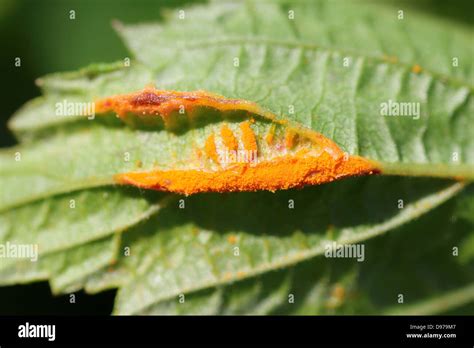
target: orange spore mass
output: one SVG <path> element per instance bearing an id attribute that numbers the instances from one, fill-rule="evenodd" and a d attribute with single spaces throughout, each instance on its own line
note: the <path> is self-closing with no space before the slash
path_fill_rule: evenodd
<path id="1" fill-rule="evenodd" d="M 237 237 L 234 235 L 229 235 L 228 238 L 228 242 L 231 244 L 235 244 L 237 241 Z"/>
<path id="2" fill-rule="evenodd" d="M 103 113 L 112 111 L 123 117 L 129 113 L 133 113 L 139 115 L 159 115 L 166 121 L 170 113 L 184 108 L 186 112 L 191 111 L 196 107 L 208 107 L 223 111 L 241 110 L 253 113 L 261 113 L 262 111 L 259 106 L 255 103 L 239 99 L 231 99 L 204 91 L 182 92 L 176 91 L 158 90 L 152 87 L 147 87 L 143 91 L 100 99 L 95 102 L 95 109 L 96 113 Z"/>
<path id="3" fill-rule="evenodd" d="M 412 67 L 412 72 L 416 74 L 420 73 L 422 70 L 421 66 L 417 64 Z"/>
<path id="4" fill-rule="evenodd" d="M 188 92 L 164 91 L 148 87 L 142 91 L 123 95 L 114 96 L 96 101 L 96 113 L 113 111 L 123 118 L 128 114 L 162 117 L 166 125 L 170 114 L 184 108 L 187 115 L 196 107 L 209 107 L 223 112 L 240 110 L 248 112 L 250 117 L 256 115 L 274 123 L 264 139 L 269 147 L 275 144 L 275 124 L 288 128 L 284 140 L 287 150 L 291 149 L 292 153 L 266 159 L 259 158 L 257 162 L 234 163 L 220 168 L 214 133 L 210 135 L 205 142 L 203 151 L 207 157 L 219 165 L 219 169 L 185 169 L 137 171 L 119 174 L 115 177 L 117 182 L 149 189 L 174 192 L 188 195 L 201 192 L 222 192 L 267 190 L 274 191 L 324 183 L 350 176 L 378 173 L 379 170 L 376 163 L 357 156 L 344 156 L 343 152 L 333 141 L 314 131 L 300 126 L 292 126 L 289 121 L 277 119 L 272 113 L 263 110 L 255 103 L 237 99 L 230 99 L 203 91 Z M 251 121 L 240 122 L 240 139 L 244 149 L 248 151 L 257 151 L 259 140 L 251 127 Z M 238 150 L 238 143 L 236 136 L 228 126 L 223 125 L 220 131 L 223 145 L 230 150 Z M 303 138 L 307 147 L 295 149 L 298 140 Z M 280 141 L 274 146 L 281 146 Z M 197 155 L 200 159 L 200 149 Z"/>
<path id="5" fill-rule="evenodd" d="M 133 172 L 116 175 L 116 180 L 121 183 L 134 185 L 139 187 L 181 193 L 187 195 L 202 192 L 221 192 L 266 190 L 273 191 L 325 183 L 344 177 L 358 175 L 369 174 L 379 171 L 372 163 L 362 158 L 355 156 L 349 157 L 346 161 L 342 155 L 337 160 L 327 152 L 322 152 L 319 157 L 310 156 L 303 152 L 292 155 L 287 155 L 274 160 L 255 164 L 243 163 L 238 163 L 229 168 L 216 171 L 188 170 L 176 170 L 141 172 Z"/>
<path id="6" fill-rule="evenodd" d="M 289 149 L 293 148 L 296 135 L 294 131 L 290 130 L 288 130 L 285 135 L 285 144 L 288 149 Z"/>
<path id="7" fill-rule="evenodd" d="M 240 124 L 240 128 L 242 133 L 242 140 L 244 147 L 245 150 L 250 151 L 257 151 L 257 144 L 255 134 L 251 128 L 250 123 L 247 121 Z"/>
<path id="8" fill-rule="evenodd" d="M 235 136 L 231 129 L 226 125 L 223 125 L 221 129 L 221 136 L 224 144 L 228 149 L 229 150 L 234 151 L 238 150 L 238 141 Z"/>
<path id="9" fill-rule="evenodd" d="M 205 152 L 208 157 L 212 159 L 215 163 L 219 163 L 219 158 L 218 154 L 216 150 L 215 139 L 214 134 L 212 134 L 206 139 L 205 146 Z"/>
<path id="10" fill-rule="evenodd" d="M 273 143 L 275 130 L 275 126 L 273 124 L 265 137 L 266 142 L 268 145 L 272 145 Z"/>

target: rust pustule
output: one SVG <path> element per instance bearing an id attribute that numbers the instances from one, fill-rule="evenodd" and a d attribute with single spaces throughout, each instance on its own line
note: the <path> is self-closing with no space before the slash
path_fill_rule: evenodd
<path id="1" fill-rule="evenodd" d="M 245 150 L 250 151 L 257 151 L 257 143 L 255 134 L 252 129 L 248 120 L 240 124 L 240 129 L 242 133 L 242 140 L 244 147 Z"/>
<path id="2" fill-rule="evenodd" d="M 113 96 L 97 100 L 95 103 L 97 113 L 114 112 L 123 117 L 130 113 L 140 115 L 149 115 L 154 116 L 158 115 L 165 119 L 171 112 L 180 110 L 182 107 L 187 111 L 191 111 L 196 107 L 208 107 L 223 111 L 241 110 L 257 114 L 263 112 L 257 104 L 243 100 L 226 98 L 222 96 L 204 91 L 183 92 L 177 91 L 158 90 L 153 87 L 148 87 L 143 90 L 138 92 Z"/>
<path id="3" fill-rule="evenodd" d="M 244 111 L 243 115 L 248 114 L 248 120 L 241 122 L 235 132 L 225 123 L 215 133 L 211 133 L 196 152 L 197 164 L 183 169 L 162 170 L 157 168 L 118 174 L 115 178 L 118 183 L 127 184 L 149 189 L 174 192 L 188 195 L 201 192 L 223 192 L 268 190 L 272 191 L 326 183 L 345 177 L 378 173 L 379 169 L 376 163 L 357 156 L 347 156 L 333 141 L 310 129 L 294 124 L 287 120 L 281 120 L 255 103 L 238 99 L 231 99 L 204 91 L 183 92 L 158 90 L 150 87 L 138 92 L 101 99 L 96 102 L 96 113 L 113 111 L 121 117 L 161 117 L 167 126 L 170 114 L 185 108 L 186 114 L 177 117 L 190 117 L 194 108 L 199 107 L 212 108 L 221 112 L 234 111 Z M 258 157 L 258 161 L 239 163 L 219 163 L 219 152 L 227 150 L 236 151 L 237 149 L 255 153 Z M 256 134 L 255 130 L 262 132 L 262 127 L 255 123 L 262 120 L 271 123 L 267 134 Z M 218 144 L 215 136 L 220 136 Z"/>
<path id="4" fill-rule="evenodd" d="M 287 155 L 271 161 L 260 162 L 256 164 L 238 163 L 228 168 L 214 171 L 194 170 L 158 170 L 146 172 L 133 172 L 121 174 L 115 177 L 119 183 L 128 184 L 144 188 L 181 193 L 187 195 L 202 192 L 223 192 L 267 190 L 272 191 L 302 187 L 306 185 L 315 185 L 329 182 L 349 176 L 372 174 L 379 172 L 374 164 L 360 157 L 352 156 L 346 159 L 342 156 L 336 159 L 329 153 L 323 152 L 317 157 L 311 155 L 307 152 L 301 151 L 294 155 Z"/>
<path id="5" fill-rule="evenodd" d="M 216 148 L 215 142 L 215 138 L 214 134 L 212 134 L 206 139 L 205 146 L 205 152 L 208 157 L 212 159 L 215 163 L 219 164 L 219 157 Z"/>
<path id="6" fill-rule="evenodd" d="M 238 141 L 233 132 L 225 123 L 221 128 L 221 136 L 224 144 L 227 148 L 228 150 L 235 151 L 238 149 Z"/>

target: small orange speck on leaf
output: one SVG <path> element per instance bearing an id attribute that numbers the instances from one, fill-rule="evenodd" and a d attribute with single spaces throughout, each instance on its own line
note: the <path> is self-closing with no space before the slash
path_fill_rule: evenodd
<path id="1" fill-rule="evenodd" d="M 420 73 L 422 70 L 421 66 L 417 64 L 412 67 L 412 72 L 416 74 Z"/>
<path id="2" fill-rule="evenodd" d="M 195 156 L 196 154 L 197 159 L 201 159 L 203 155 L 202 150 L 198 148 L 195 148 L 194 150 L 195 152 Z"/>
<path id="3" fill-rule="evenodd" d="M 237 237 L 234 235 L 229 235 L 228 238 L 228 242 L 231 244 L 235 244 L 237 241 Z"/>
<path id="4" fill-rule="evenodd" d="M 343 301 L 345 297 L 345 291 L 344 287 L 339 284 L 336 284 L 332 291 L 331 296 L 340 301 Z"/>
<path id="5" fill-rule="evenodd" d="M 333 288 L 330 293 L 330 296 L 326 304 L 326 307 L 330 309 L 334 309 L 340 306 L 341 306 L 344 301 L 346 296 L 346 292 L 343 286 L 339 284 L 336 284 Z"/>

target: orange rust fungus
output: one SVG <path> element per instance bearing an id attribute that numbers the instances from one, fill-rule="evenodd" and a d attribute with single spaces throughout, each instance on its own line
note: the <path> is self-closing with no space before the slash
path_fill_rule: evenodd
<path id="1" fill-rule="evenodd" d="M 150 86 L 141 91 L 128 94 L 118 95 L 100 99 L 95 101 L 95 109 L 96 113 L 104 113 L 113 111 L 122 118 L 129 113 L 140 115 L 161 116 L 165 122 L 170 114 L 183 108 L 187 111 L 191 111 L 196 107 L 208 107 L 216 109 L 220 111 L 232 111 L 239 110 L 246 111 L 250 113 L 261 114 L 262 112 L 261 108 L 255 103 L 239 99 L 231 99 L 204 91 L 183 92 L 163 90 L 158 90 Z"/>
<path id="2" fill-rule="evenodd" d="M 208 157 L 212 159 L 215 163 L 219 163 L 219 157 L 217 151 L 216 152 L 215 139 L 214 134 L 212 134 L 206 139 L 205 146 L 205 152 Z"/>
<path id="3" fill-rule="evenodd" d="M 223 125 L 221 129 L 221 136 L 224 144 L 229 150 L 234 151 L 238 150 L 238 141 L 235 136 L 231 129 L 226 125 Z"/>
<path id="4" fill-rule="evenodd" d="M 294 147 L 295 143 L 296 134 L 295 133 L 293 130 L 290 129 L 286 131 L 285 136 L 285 144 L 287 148 L 287 149 L 291 149 Z"/>
<path id="5" fill-rule="evenodd" d="M 326 308 L 334 309 L 340 306 L 341 306 L 345 299 L 346 295 L 346 291 L 343 286 L 339 285 L 341 284 L 336 284 L 333 288 L 330 293 L 330 296 L 326 304 Z"/>
<path id="6" fill-rule="evenodd" d="M 344 287 L 338 284 L 332 289 L 331 296 L 339 301 L 342 301 L 345 297 L 345 291 Z"/>
<path id="7" fill-rule="evenodd" d="M 412 67 L 412 72 L 416 74 L 420 73 L 422 70 L 421 66 L 417 64 Z"/>
<path id="8" fill-rule="evenodd" d="M 268 145 L 272 145 L 273 144 L 275 129 L 275 125 L 271 125 L 271 126 L 266 136 L 265 135 L 265 139 Z"/>
<path id="9" fill-rule="evenodd" d="M 273 191 L 301 187 L 307 185 L 315 185 L 333 181 L 344 177 L 376 173 L 379 171 L 375 164 L 363 158 L 356 156 L 351 156 L 346 159 L 341 153 L 336 157 L 327 151 L 323 151 L 319 156 L 312 156 L 307 152 L 311 151 L 305 149 L 291 155 L 287 155 L 268 161 L 259 162 L 255 164 L 249 163 L 237 163 L 225 169 L 215 171 L 193 170 L 155 170 L 147 172 L 130 172 L 117 175 L 116 180 L 120 183 L 133 185 L 138 187 L 180 193 L 187 195 L 202 192 L 221 192 L 266 190 Z"/>
<path id="10" fill-rule="evenodd" d="M 257 151 L 257 144 L 255 135 L 252 129 L 251 129 L 249 121 L 245 121 L 240 124 L 240 128 L 242 133 L 242 140 L 244 147 L 245 150 L 250 151 Z"/>
<path id="11" fill-rule="evenodd" d="M 203 155 L 202 152 L 202 150 L 198 148 L 195 148 L 194 150 L 195 156 L 199 159 L 201 159 Z"/>
<path id="12" fill-rule="evenodd" d="M 150 189 L 179 193 L 187 195 L 202 192 L 221 192 L 266 190 L 273 191 L 327 183 L 344 177 L 376 173 L 380 172 L 377 163 L 357 156 L 344 156 L 344 152 L 331 140 L 318 133 L 300 126 L 293 126 L 288 120 L 279 120 L 271 113 L 263 110 L 255 103 L 237 99 L 230 99 L 203 91 L 183 92 L 158 90 L 152 87 L 148 87 L 139 92 L 109 97 L 96 101 L 96 113 L 102 113 L 112 111 L 124 118 L 128 113 L 139 115 L 160 116 L 166 125 L 168 116 L 182 107 L 189 111 L 196 107 L 208 107 L 223 111 L 233 111 L 240 110 L 248 113 L 250 120 L 240 123 L 241 141 L 246 151 L 257 151 L 258 147 L 256 136 L 251 127 L 252 114 L 273 122 L 265 140 L 270 145 L 274 144 L 275 124 L 291 128 L 285 135 L 285 143 L 289 149 L 295 146 L 295 136 L 309 140 L 309 146 L 295 150 L 290 153 L 265 160 L 234 163 L 223 168 L 215 169 L 184 169 L 136 171 L 116 175 L 115 180 L 119 183 Z M 215 140 L 215 135 L 211 134 L 206 140 L 203 149 L 196 152 L 197 158 L 204 154 L 220 166 Z M 230 151 L 238 148 L 238 141 L 232 131 L 227 126 L 223 126 L 220 131 L 223 143 Z"/>

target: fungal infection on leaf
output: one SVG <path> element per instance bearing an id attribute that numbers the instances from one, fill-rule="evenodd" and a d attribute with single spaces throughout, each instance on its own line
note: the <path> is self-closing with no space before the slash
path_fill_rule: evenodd
<path id="1" fill-rule="evenodd" d="M 223 142 L 227 149 L 233 151 L 237 151 L 238 149 L 238 141 L 235 136 L 232 130 L 225 124 L 221 127 L 221 134 Z"/>
<path id="2" fill-rule="evenodd" d="M 238 99 L 230 99 L 203 91 L 187 92 L 165 91 L 147 87 L 143 91 L 101 99 L 96 104 L 98 113 L 114 112 L 128 124 L 152 127 L 157 126 L 178 136 L 192 130 L 198 130 L 200 134 L 193 143 L 194 152 L 179 165 L 169 168 L 156 164 L 152 169 L 129 172 L 116 175 L 116 182 L 145 188 L 187 194 L 212 191 L 219 192 L 269 190 L 273 191 L 326 183 L 348 176 L 372 174 L 379 172 L 376 164 L 358 156 L 347 156 L 333 141 L 314 131 L 281 119 L 252 102 Z M 178 112 L 184 106 L 186 113 Z M 174 149 L 177 153 L 182 149 Z"/>
<path id="3" fill-rule="evenodd" d="M 206 139 L 205 146 L 205 151 L 206 155 L 216 163 L 219 163 L 218 154 L 216 150 L 215 139 L 214 134 L 212 134 Z"/>
<path id="4" fill-rule="evenodd" d="M 418 74 L 422 71 L 422 69 L 420 65 L 417 64 L 413 66 L 411 70 L 413 73 Z"/>
<path id="5" fill-rule="evenodd" d="M 246 121 L 240 124 L 240 129 L 242 133 L 242 140 L 244 148 L 247 151 L 257 151 L 257 144 L 255 135 L 250 125 L 250 121 Z"/>

